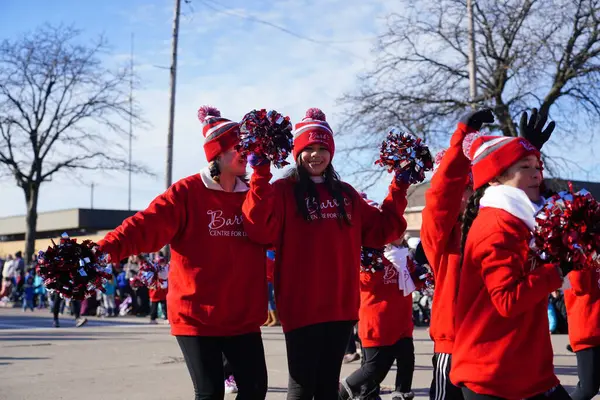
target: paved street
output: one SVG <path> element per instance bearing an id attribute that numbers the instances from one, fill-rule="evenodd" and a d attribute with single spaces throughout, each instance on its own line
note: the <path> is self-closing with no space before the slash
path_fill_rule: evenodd
<path id="1" fill-rule="evenodd" d="M 92 317 L 86 326 L 75 329 L 73 319 L 66 316 L 60 320 L 63 327 L 57 329 L 51 328 L 51 317 L 47 310 L 24 314 L 21 310 L 0 308 L 0 400 L 37 400 L 41 399 L 86 400 L 124 399 L 129 400 L 189 400 L 193 398 L 192 385 L 178 346 L 166 325 L 148 325 L 148 319 L 135 318 L 97 319 Z M 268 328 L 263 330 L 269 376 L 269 390 L 268 399 L 285 399 L 287 373 L 284 338 L 280 328 Z M 413 386 L 418 398 L 426 398 L 431 377 L 432 344 L 425 329 L 419 329 L 414 332 L 417 362 Z M 577 381 L 574 355 L 566 351 L 567 336 L 553 336 L 556 369 L 563 384 L 570 389 Z M 342 374 L 347 375 L 360 365 L 356 363 L 344 366 Z M 390 373 L 383 385 L 392 385 L 394 375 Z M 384 395 L 384 399 L 389 399 L 390 395 Z"/>

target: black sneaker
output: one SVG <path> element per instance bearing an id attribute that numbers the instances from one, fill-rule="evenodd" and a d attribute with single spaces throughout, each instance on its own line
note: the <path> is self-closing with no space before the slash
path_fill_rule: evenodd
<path id="1" fill-rule="evenodd" d="M 59 328 L 60 326 L 59 322 L 58 320 L 54 320 L 53 323 L 53 327 L 55 328 Z"/>
<path id="2" fill-rule="evenodd" d="M 80 318 L 76 320 L 76 327 L 78 327 L 78 328 L 84 325 L 88 322 L 87 318 Z"/>
<path id="3" fill-rule="evenodd" d="M 568 344 L 567 343 L 566 348 L 569 352 L 574 353 L 574 352 L 570 344 Z"/>

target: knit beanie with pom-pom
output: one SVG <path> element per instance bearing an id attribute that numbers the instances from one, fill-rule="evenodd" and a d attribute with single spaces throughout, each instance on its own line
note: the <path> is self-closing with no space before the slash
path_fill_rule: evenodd
<path id="1" fill-rule="evenodd" d="M 332 129 L 326 121 L 326 116 L 319 108 L 311 108 L 307 110 L 305 118 L 300 122 L 295 125 L 294 136 L 294 146 L 293 155 L 296 160 L 298 156 L 306 147 L 316 143 L 326 146 L 331 155 L 332 159 L 335 151 L 335 146 Z"/>
<path id="2" fill-rule="evenodd" d="M 220 154 L 234 147 L 239 141 L 239 123 L 222 117 L 220 112 L 217 108 L 209 106 L 202 106 L 198 111 L 198 118 L 203 125 L 203 134 L 205 138 L 204 148 L 207 160 L 211 162 Z"/>

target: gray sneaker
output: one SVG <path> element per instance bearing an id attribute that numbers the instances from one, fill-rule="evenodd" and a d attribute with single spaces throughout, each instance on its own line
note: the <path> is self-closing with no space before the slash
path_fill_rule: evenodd
<path id="1" fill-rule="evenodd" d="M 414 394 L 415 393 L 411 391 L 407 393 L 397 392 L 399 391 L 394 391 L 392 394 L 392 400 L 413 400 L 415 396 Z"/>

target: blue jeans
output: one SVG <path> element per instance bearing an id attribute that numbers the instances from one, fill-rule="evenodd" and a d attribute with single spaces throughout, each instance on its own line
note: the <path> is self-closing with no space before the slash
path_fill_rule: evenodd
<path id="1" fill-rule="evenodd" d="M 268 310 L 271 311 L 275 311 L 276 309 L 274 294 L 274 288 L 273 284 L 269 282 L 268 285 Z"/>
<path id="2" fill-rule="evenodd" d="M 23 301 L 23 311 L 26 311 L 27 308 L 31 309 L 31 311 L 34 311 L 34 305 L 33 298 L 25 298 L 24 296 Z"/>

